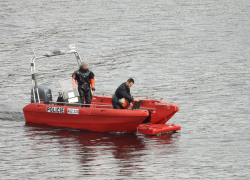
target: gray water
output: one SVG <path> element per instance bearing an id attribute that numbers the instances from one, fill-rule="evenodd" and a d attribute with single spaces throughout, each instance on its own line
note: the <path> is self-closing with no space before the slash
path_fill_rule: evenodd
<path id="1" fill-rule="evenodd" d="M 250 179 L 250 131 L 249 94 L 250 42 L 250 2 L 245 0 L 193 0 L 189 1 L 179 0 L 159 0 L 155 1 L 139 0 L 91 0 L 40 1 L 36 0 L 8 1 L 0 0 L 0 7 L 0 88 L 0 179 L 167 179 Z M 22 108 L 30 102 L 30 90 L 31 86 L 30 63 L 34 49 L 37 55 L 58 49 L 66 51 L 69 44 L 74 44 L 82 59 L 89 62 L 89 67 L 95 74 L 97 94 L 111 95 L 119 85 L 130 77 L 135 78 L 135 83 L 131 90 L 133 97 L 146 97 L 163 100 L 180 104 L 180 111 L 167 123 L 174 123 L 183 127 L 180 132 L 172 135 L 150 136 L 135 134 L 116 134 L 80 131 L 25 124 Z M 38 84 L 50 87 L 55 99 L 59 88 L 59 80 L 67 78 L 78 68 L 73 56 L 68 56 L 62 59 L 56 58 L 37 60 Z"/>

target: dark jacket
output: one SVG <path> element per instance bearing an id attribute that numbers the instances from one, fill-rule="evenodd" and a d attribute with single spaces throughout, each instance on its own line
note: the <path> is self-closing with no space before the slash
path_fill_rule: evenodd
<path id="1" fill-rule="evenodd" d="M 122 83 L 116 90 L 115 94 L 118 99 L 120 99 L 124 98 L 128 100 L 130 104 L 132 102 L 134 98 L 132 98 L 130 92 L 130 88 L 127 87 L 126 82 L 124 83 Z"/>
<path id="2" fill-rule="evenodd" d="M 85 70 L 81 68 L 80 68 L 74 72 L 73 75 L 74 79 L 77 80 L 78 84 L 78 85 L 89 84 L 90 84 L 90 79 L 94 79 L 94 73 L 88 69 Z"/>

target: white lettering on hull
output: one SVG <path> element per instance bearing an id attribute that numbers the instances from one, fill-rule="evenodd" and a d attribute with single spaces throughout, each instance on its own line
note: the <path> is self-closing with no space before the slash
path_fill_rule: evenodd
<path id="1" fill-rule="evenodd" d="M 47 112 L 56 113 L 64 113 L 64 108 L 54 107 L 47 107 Z"/>

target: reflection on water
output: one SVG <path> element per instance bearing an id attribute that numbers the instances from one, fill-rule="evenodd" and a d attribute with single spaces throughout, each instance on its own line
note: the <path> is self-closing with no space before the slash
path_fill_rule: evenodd
<path id="1" fill-rule="evenodd" d="M 96 172 L 97 169 L 103 171 L 103 169 L 116 168 L 120 169 L 117 175 L 133 176 L 135 168 L 139 172 L 143 172 L 147 167 L 140 166 L 139 164 L 147 164 L 152 157 L 146 157 L 150 154 L 162 155 L 161 161 L 164 159 L 166 154 L 171 153 L 175 153 L 178 149 L 177 145 L 175 145 L 178 140 L 178 134 L 168 134 L 160 136 L 149 136 L 132 133 L 124 133 L 120 134 L 112 133 L 96 132 L 81 130 L 77 130 L 67 129 L 35 124 L 26 123 L 25 136 L 29 138 L 32 142 L 30 145 L 30 151 L 35 151 L 35 153 L 43 154 L 44 158 L 62 157 L 62 159 L 58 159 L 61 163 L 65 163 L 71 165 L 70 159 L 78 162 L 79 166 L 77 170 L 81 172 L 80 176 L 87 175 L 91 176 L 100 174 L 100 171 Z M 45 154 L 51 151 L 53 151 L 52 156 L 48 156 Z"/>

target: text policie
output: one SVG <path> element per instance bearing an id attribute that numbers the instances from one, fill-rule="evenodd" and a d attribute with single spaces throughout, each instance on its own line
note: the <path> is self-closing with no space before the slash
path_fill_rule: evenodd
<path id="1" fill-rule="evenodd" d="M 64 113 L 64 108 L 54 107 L 47 107 L 47 112 L 58 113 Z"/>

